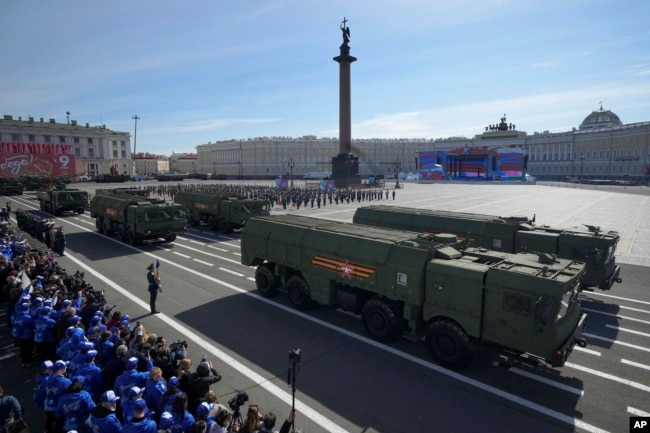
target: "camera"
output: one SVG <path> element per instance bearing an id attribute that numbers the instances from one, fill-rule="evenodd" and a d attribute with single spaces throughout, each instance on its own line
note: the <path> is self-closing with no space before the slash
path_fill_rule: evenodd
<path id="1" fill-rule="evenodd" d="M 188 345 L 186 341 L 185 340 L 181 341 L 179 339 L 168 345 L 169 350 L 176 350 L 183 349 L 187 349 Z"/>
<path id="2" fill-rule="evenodd" d="M 231 410 L 236 411 L 234 412 L 238 411 L 241 406 L 248 401 L 249 398 L 247 393 L 243 391 L 239 391 L 237 395 L 228 401 L 228 404 Z"/>
<path id="3" fill-rule="evenodd" d="M 301 349 L 297 349 L 289 351 L 289 360 L 290 364 L 295 365 L 299 364 L 301 360 Z"/>

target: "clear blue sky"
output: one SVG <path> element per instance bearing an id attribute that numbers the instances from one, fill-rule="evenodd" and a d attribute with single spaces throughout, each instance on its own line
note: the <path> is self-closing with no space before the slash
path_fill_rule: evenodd
<path id="1" fill-rule="evenodd" d="M 504 114 L 519 130 L 563 132 L 575 127 L 602 102 L 626 123 L 650 121 L 650 2 L 643 0 L 494 1 L 486 0 L 251 0 L 247 1 L 213 0 L 62 1 L 6 0 L 0 9 L 3 66 L 0 70 L 0 114 L 53 118 L 65 123 L 67 110 L 81 124 L 106 124 L 111 130 L 134 132 L 133 115 L 138 115 L 137 150 L 155 153 L 194 152 L 197 145 L 219 140 L 271 136 L 338 137 L 338 65 L 334 60 L 342 40 L 339 24 L 345 15 L 351 32 L 350 54 L 359 58 L 352 66 L 352 138 L 434 138 L 478 134 Z"/>

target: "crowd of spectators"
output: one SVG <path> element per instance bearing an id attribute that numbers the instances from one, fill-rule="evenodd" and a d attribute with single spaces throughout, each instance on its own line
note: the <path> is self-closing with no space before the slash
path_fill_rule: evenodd
<path id="1" fill-rule="evenodd" d="M 262 415 L 256 405 L 251 405 L 244 421 L 239 414 L 239 407 L 221 405 L 211 385 L 221 381 L 221 376 L 208 359 L 204 357 L 193 370 L 191 361 L 186 355 L 187 343 L 183 341 L 167 342 L 165 338 L 147 330 L 140 322 L 133 323 L 129 316 L 107 305 L 103 291 L 95 289 L 84 280 L 84 274 L 80 272 L 70 275 L 56 261 L 57 255 L 45 249 L 36 249 L 7 223 L 0 224 L 0 263 L 1 299 L 5 307 L 6 325 L 12 332 L 23 369 L 38 369 L 33 394 L 33 405 L 44 413 L 45 433 L 77 432 L 82 433 L 178 433 L 273 432 L 277 418 L 272 412 Z M 291 412 L 279 431 L 286 433 L 292 428 L 295 413 Z M 21 414 L 8 406 L 7 419 L 21 418 Z"/>

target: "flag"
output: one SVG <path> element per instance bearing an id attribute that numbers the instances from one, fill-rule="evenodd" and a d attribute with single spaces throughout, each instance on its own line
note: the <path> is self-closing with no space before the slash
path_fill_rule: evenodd
<path id="1" fill-rule="evenodd" d="M 158 258 L 156 261 L 156 265 L 155 265 L 157 269 L 160 267 L 160 262 Z"/>

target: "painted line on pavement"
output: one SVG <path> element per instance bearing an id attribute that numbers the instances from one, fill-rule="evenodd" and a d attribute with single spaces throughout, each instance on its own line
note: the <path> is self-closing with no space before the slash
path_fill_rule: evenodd
<path id="1" fill-rule="evenodd" d="M 627 412 L 633 415 L 638 416 L 646 417 L 650 417 L 650 412 L 646 412 L 629 406 L 627 406 Z"/>
<path id="2" fill-rule="evenodd" d="M 231 270 L 226 268 L 220 267 L 218 269 L 224 272 L 229 273 L 236 276 L 242 277 L 246 276 L 245 275 Z"/>
<path id="3" fill-rule="evenodd" d="M 535 374 L 529 372 L 516 367 L 507 368 L 507 371 L 550 386 L 563 390 L 581 397 L 584 396 L 584 390 L 560 383 L 560 382 Z M 500 366 L 500 362 L 493 362 L 492 366 L 498 367 Z"/>
<path id="4" fill-rule="evenodd" d="M 632 361 L 625 359 L 621 359 L 621 363 L 639 368 L 641 368 L 650 371 L 650 365 L 648 365 Z"/>
<path id="5" fill-rule="evenodd" d="M 641 351 L 650 352 L 650 348 L 648 348 L 624 342 L 617 340 L 607 338 L 588 333 L 584 333 L 581 335 L 591 338 L 603 341 L 614 344 L 616 344 L 636 349 Z"/>
<path id="6" fill-rule="evenodd" d="M 629 333 L 646 337 L 650 337 L 650 334 L 625 328 L 618 327 L 613 325 L 606 324 L 605 327 L 611 329 L 618 331 L 626 332 Z"/>
<path id="7" fill-rule="evenodd" d="M 596 295 L 604 297 L 616 299 L 623 300 L 631 302 L 645 304 L 650 306 L 650 302 L 646 301 L 644 301 L 628 298 L 611 295 L 604 294 L 599 292 L 592 292 L 589 294 L 594 295 Z"/>
<path id="8" fill-rule="evenodd" d="M 608 313 L 592 309 L 583 307 L 581 307 L 581 310 L 587 312 L 593 313 L 615 318 L 618 319 L 627 320 L 650 325 L 650 321 L 643 320 L 630 317 L 626 316 L 623 316 L 611 313 Z"/>
<path id="9" fill-rule="evenodd" d="M 592 355 L 601 357 L 602 353 L 591 349 L 583 348 L 577 345 L 573 348 L 574 351 L 578 351 Z"/>
<path id="10" fill-rule="evenodd" d="M 645 392 L 650 392 L 650 386 L 649 386 L 636 382 L 606 373 L 586 367 L 571 363 L 566 361 L 565 366 L 581 371 L 592 374 L 599 377 L 617 382 Z"/>

